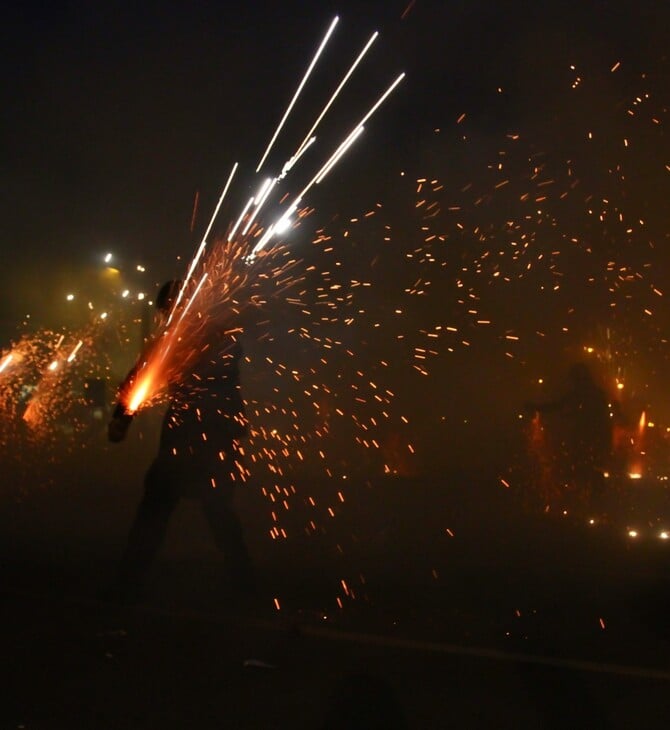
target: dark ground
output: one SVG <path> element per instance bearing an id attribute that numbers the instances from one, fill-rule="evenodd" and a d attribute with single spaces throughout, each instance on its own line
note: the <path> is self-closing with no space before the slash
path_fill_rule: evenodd
<path id="1" fill-rule="evenodd" d="M 299 728 L 358 727 L 348 714 L 404 717 L 409 728 L 593 728 L 666 727 L 670 708 L 670 582 L 670 546 L 656 540 L 627 541 L 620 526 L 590 527 L 526 512 L 492 474 L 445 475 L 439 479 L 391 480 L 348 485 L 345 503 L 325 534 L 307 537 L 299 529 L 306 513 L 292 510 L 288 540 L 277 542 L 267 537 L 268 505 L 253 488 L 239 493 L 238 505 L 258 568 L 262 592 L 256 600 L 234 597 L 220 579 L 221 564 L 195 502 L 181 504 L 140 606 L 117 606 L 100 598 L 111 579 L 140 491 L 140 477 L 151 453 L 135 442 L 114 450 L 91 444 L 91 460 L 78 458 L 54 472 L 55 484 L 28 489 L 6 483 L 0 516 L 0 558 L 2 562 L 2 658 L 6 672 L 0 721 L 2 728 Z M 328 485 L 308 484 L 304 493 L 327 494 Z M 394 727 L 384 720 L 360 727 Z"/>

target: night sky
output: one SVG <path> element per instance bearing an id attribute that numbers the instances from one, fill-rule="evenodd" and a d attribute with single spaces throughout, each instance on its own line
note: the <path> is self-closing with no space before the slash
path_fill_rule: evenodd
<path id="1" fill-rule="evenodd" d="M 256 184 L 253 171 L 331 17 L 338 12 L 341 23 L 320 69 L 307 88 L 269 161 L 279 166 L 371 31 L 379 29 L 381 37 L 322 132 L 326 142 L 337 139 L 401 70 L 408 78 L 372 120 L 362 140 L 309 202 L 315 209 L 295 238 L 307 250 L 317 228 L 341 235 L 348 221 L 382 202 L 385 219 L 353 235 L 341 249 L 351 277 L 363 262 L 374 285 L 365 299 L 371 317 L 387 324 L 355 336 L 382 353 L 402 330 L 407 361 L 430 329 L 454 321 L 463 332 L 472 325 L 458 289 L 474 293 L 483 316 L 497 315 L 495 334 L 468 337 L 467 354 L 440 361 L 437 374 L 412 386 L 420 395 L 441 397 L 440 406 L 464 409 L 473 394 L 454 396 L 445 384 L 474 371 L 490 385 L 477 395 L 481 415 L 496 398 L 519 404 L 538 367 L 554 365 L 556 376 L 588 337 L 597 338 L 611 323 L 611 289 L 604 272 L 610 259 L 642 273 L 643 289 L 621 295 L 616 322 L 629 351 L 648 357 L 670 319 L 650 290 L 665 288 L 669 226 L 666 217 L 670 154 L 667 132 L 670 8 L 658 2 L 434 2 L 402 0 L 343 4 L 248 3 L 15 3 L 3 12 L 3 107 L 1 327 L 4 341 L 14 336 L 24 316 L 53 325 L 64 316 L 64 292 L 91 284 L 107 250 L 129 272 L 140 262 L 148 268 L 142 285 L 150 293 L 160 281 L 183 272 L 234 161 L 242 165 L 237 187 L 220 219 L 220 233 Z M 547 303 L 537 292 L 557 275 L 502 262 L 500 272 L 512 283 L 501 295 L 485 249 L 511 243 L 505 224 L 520 219 L 546 262 L 561 247 L 562 291 Z M 412 320 L 400 328 L 388 324 L 417 272 L 405 255 L 426 240 L 420 226 L 434 223 L 448 239 L 448 248 L 434 254 L 444 264 L 429 296 L 409 307 Z M 571 192 L 546 203 L 549 210 L 531 221 L 521 201 L 540 157 L 546 177 Z M 604 206 L 625 210 L 626 219 L 644 219 L 645 231 L 637 239 L 623 227 L 594 224 L 587 210 Z M 443 182 L 438 215 L 428 223 L 417 213 L 417 178 Z M 559 331 L 575 308 L 576 338 L 525 340 L 526 333 Z M 659 305 L 652 329 L 642 329 L 642 342 L 632 340 L 650 300 Z M 640 379 L 662 378 L 655 349 Z M 509 335 L 522 338 L 517 350 L 505 355 Z M 392 246 L 384 245 L 383 224 L 394 227 Z M 190 229 L 195 192 L 200 195 L 195 230 Z M 506 174 L 497 175 L 503 152 Z M 576 238 L 577 253 L 565 245 Z"/>

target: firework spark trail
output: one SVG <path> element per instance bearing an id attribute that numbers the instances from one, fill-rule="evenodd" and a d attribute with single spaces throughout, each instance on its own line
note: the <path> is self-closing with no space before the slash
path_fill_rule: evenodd
<path id="1" fill-rule="evenodd" d="M 367 53 L 379 34 L 375 31 L 344 76 L 310 129 L 294 154 L 293 159 L 297 160 L 312 137 L 317 128 L 357 67 Z"/>
<path id="2" fill-rule="evenodd" d="M 219 199 L 199 247 L 191 262 L 186 276 L 181 286 L 177 297 L 166 323 L 166 328 L 172 320 L 172 313 L 180 304 L 191 277 L 203 254 L 207 244 L 207 240 L 229 188 L 238 166 L 237 161 L 233 167 Z"/>
<path id="3" fill-rule="evenodd" d="M 276 130 L 271 139 L 256 169 L 256 173 L 259 172 L 278 136 L 292 109 L 326 45 L 336 26 L 339 20 L 337 15 L 331 23 L 304 76 Z"/>
<path id="4" fill-rule="evenodd" d="M 200 245 L 191 262 L 162 334 L 150 347 L 122 387 L 120 393 L 120 402 L 133 413 L 158 394 L 164 386 L 184 375 L 197 350 L 194 346 L 194 337 L 203 324 L 212 319 L 212 310 L 215 304 L 207 298 L 200 303 L 186 325 L 186 314 L 191 309 L 192 299 L 182 311 L 180 307 L 195 272 L 198 268 L 209 273 L 210 282 L 217 284 L 210 289 L 221 288 L 219 305 L 232 297 L 226 277 L 234 274 L 233 270 L 239 262 L 249 264 L 254 262 L 258 254 L 273 236 L 280 235 L 289 227 L 302 199 L 313 185 L 321 181 L 363 131 L 363 123 L 369 119 L 405 76 L 403 72 L 368 111 L 295 200 L 280 217 L 265 228 L 256 223 L 256 219 L 277 183 L 298 160 L 313 139 L 309 134 L 291 159 L 285 164 L 280 176 L 267 178 L 255 196 L 249 200 L 227 237 L 228 246 L 222 247 L 230 261 L 223 265 L 212 266 L 204 254 L 208 238 L 236 169 L 235 164 Z M 331 35 L 338 20 L 334 18 L 280 123 L 272 137 L 256 171 L 260 169 Z M 319 123 L 377 36 L 375 32 L 348 71 L 318 119 Z M 269 278 L 276 279 L 283 268 L 281 264 L 272 271 Z M 178 327 L 172 327 L 176 311 L 181 311 Z M 242 230 L 239 242 L 235 237 L 240 225 Z M 178 359 L 174 353 L 177 343 L 180 354 Z M 234 241 L 237 245 L 234 251 L 229 247 Z"/>

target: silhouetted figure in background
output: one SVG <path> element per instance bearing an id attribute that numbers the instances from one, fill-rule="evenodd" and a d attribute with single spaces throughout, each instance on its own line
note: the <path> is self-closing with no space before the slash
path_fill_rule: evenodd
<path id="1" fill-rule="evenodd" d="M 556 413 L 560 418 L 562 441 L 566 470 L 573 487 L 580 490 L 586 490 L 596 501 L 602 496 L 604 489 L 604 473 L 607 469 L 611 458 L 612 446 L 612 406 L 605 391 L 596 383 L 587 365 L 583 363 L 576 363 L 570 369 L 568 378 L 569 386 L 564 394 L 554 400 L 541 403 L 527 403 L 529 410 L 545 414 Z"/>
<path id="2" fill-rule="evenodd" d="M 242 480 L 243 470 L 240 440 L 246 434 L 246 419 L 240 389 L 238 365 L 242 349 L 232 337 L 217 336 L 204 343 L 198 360 L 180 382 L 169 387 L 170 402 L 163 420 L 158 453 L 145 476 L 143 497 L 130 531 L 118 578 L 117 591 L 119 600 L 134 600 L 139 596 L 149 568 L 164 538 L 170 516 L 182 497 L 199 499 L 217 545 L 223 552 L 226 577 L 233 588 L 249 593 L 254 588 L 253 573 L 240 522 L 233 508 L 234 484 Z M 170 312 L 179 289 L 180 282 L 168 282 L 161 288 L 156 301 L 157 312 L 164 317 Z M 132 419 L 119 404 L 109 425 L 109 437 L 113 442 L 122 440 Z"/>

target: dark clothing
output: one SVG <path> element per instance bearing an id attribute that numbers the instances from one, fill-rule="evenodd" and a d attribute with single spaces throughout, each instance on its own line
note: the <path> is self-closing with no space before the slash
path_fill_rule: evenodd
<path id="1" fill-rule="evenodd" d="M 235 588 L 251 589 L 253 581 L 251 563 L 243 537 L 242 527 L 233 507 L 233 480 L 217 483 L 217 487 L 197 481 L 205 479 L 208 471 L 204 465 L 195 463 L 192 459 L 185 460 L 179 459 L 168 460 L 159 456 L 151 465 L 145 477 L 144 494 L 129 534 L 128 541 L 121 567 L 120 581 L 122 586 L 134 591 L 139 590 L 144 583 L 149 569 L 164 539 L 169 520 L 180 499 L 189 488 L 196 492 L 218 548 L 223 552 L 226 577 Z M 232 443 L 228 453 L 235 453 Z"/>
<path id="2" fill-rule="evenodd" d="M 240 391 L 238 362 L 241 356 L 241 347 L 232 341 L 229 346 L 213 354 L 209 348 L 205 350 L 189 376 L 170 389 L 170 404 L 163 420 L 158 453 L 145 476 L 144 495 L 131 528 L 121 568 L 120 582 L 123 590 L 136 591 L 141 587 L 151 564 L 163 541 L 171 514 L 182 496 L 199 499 L 217 545 L 223 551 L 227 577 L 235 587 L 249 589 L 252 583 L 251 561 L 244 541 L 241 526 L 233 508 L 234 485 L 246 477 L 239 440 L 246 434 L 246 419 Z"/>

